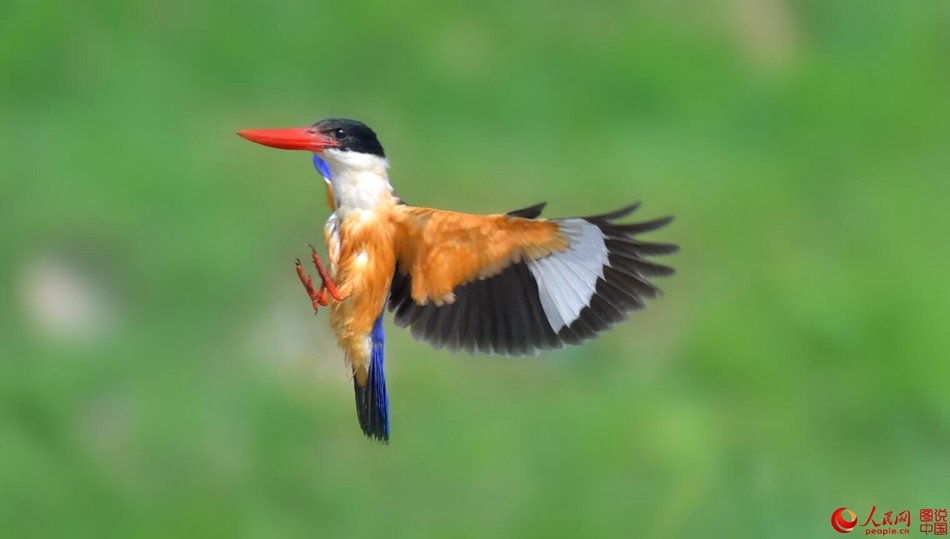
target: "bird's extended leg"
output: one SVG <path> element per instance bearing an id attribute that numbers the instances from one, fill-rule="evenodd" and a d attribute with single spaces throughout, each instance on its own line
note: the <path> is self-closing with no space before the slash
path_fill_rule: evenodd
<path id="1" fill-rule="evenodd" d="M 312 259 L 322 282 L 321 289 L 328 291 L 335 301 L 340 301 L 342 297 L 328 273 L 323 266 L 317 253 L 315 248 L 310 244 Z"/>
<path id="2" fill-rule="evenodd" d="M 296 265 L 296 271 L 300 280 L 312 301 L 313 307 L 316 314 L 320 306 L 326 306 L 328 303 L 327 293 L 337 301 L 341 300 L 341 296 L 322 264 L 313 246 L 311 244 L 312 258 L 321 279 L 321 286 L 319 291 L 315 289 L 312 278 L 303 269 L 301 261 L 297 258 Z"/>
<path id="3" fill-rule="evenodd" d="M 303 269 L 301 261 L 297 258 L 296 263 L 296 271 L 300 280 L 312 301 L 313 307 L 316 314 L 320 306 L 325 306 L 329 303 L 326 297 L 324 286 L 319 292 L 314 288 L 312 279 Z"/>

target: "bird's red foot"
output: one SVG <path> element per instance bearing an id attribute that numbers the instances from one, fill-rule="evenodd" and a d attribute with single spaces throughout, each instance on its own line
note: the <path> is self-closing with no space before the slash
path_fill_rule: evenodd
<path id="1" fill-rule="evenodd" d="M 328 291 L 335 301 L 340 301 L 342 297 L 329 275 L 323 266 L 317 253 L 313 245 L 309 245 L 313 262 L 322 280 L 322 288 Z"/>
<path id="2" fill-rule="evenodd" d="M 318 312 L 319 307 L 328 305 L 328 295 L 339 302 L 341 295 L 323 266 L 315 249 L 311 244 L 312 258 L 321 279 L 321 286 L 319 290 L 314 287 L 312 278 L 303 269 L 301 261 L 297 258 L 295 267 L 298 276 L 312 302 L 315 314 Z"/>

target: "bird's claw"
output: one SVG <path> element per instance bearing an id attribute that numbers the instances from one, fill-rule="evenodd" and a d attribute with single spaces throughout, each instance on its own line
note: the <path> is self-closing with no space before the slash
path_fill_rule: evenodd
<path id="1" fill-rule="evenodd" d="M 313 280 L 305 271 L 299 258 L 296 261 L 295 268 L 298 276 L 312 302 L 315 314 L 317 314 L 319 307 L 328 305 L 329 300 L 328 295 L 337 301 L 341 301 L 341 296 L 321 262 L 316 250 L 312 244 L 308 244 L 312 251 L 311 256 L 321 281 L 321 285 L 319 291 L 313 286 Z"/>

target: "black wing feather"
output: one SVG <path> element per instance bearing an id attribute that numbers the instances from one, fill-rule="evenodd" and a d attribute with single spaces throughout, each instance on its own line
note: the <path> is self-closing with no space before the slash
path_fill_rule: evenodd
<path id="1" fill-rule="evenodd" d="M 530 355 L 542 350 L 580 344 L 626 319 L 629 313 L 645 307 L 644 298 L 655 298 L 661 291 L 647 279 L 674 274 L 673 268 L 647 260 L 646 256 L 674 254 L 679 248 L 675 244 L 647 242 L 634 238 L 639 234 L 656 230 L 669 224 L 673 218 L 665 217 L 639 223 L 619 224 L 613 222 L 634 212 L 641 205 L 637 203 L 616 211 L 583 219 L 597 226 L 603 233 L 608 253 L 608 264 L 603 267 L 603 278 L 597 280 L 593 296 L 574 321 L 555 333 L 543 310 L 537 282 L 526 263 L 513 264 L 493 277 L 464 284 L 454 290 L 456 302 L 439 306 L 434 304 L 418 305 L 411 298 L 411 276 L 395 272 L 387 306 L 395 315 L 395 324 L 400 327 L 410 326 L 414 338 L 428 342 L 436 348 L 506 355 Z M 540 216 L 545 203 L 507 213 L 513 217 L 533 219 Z"/>

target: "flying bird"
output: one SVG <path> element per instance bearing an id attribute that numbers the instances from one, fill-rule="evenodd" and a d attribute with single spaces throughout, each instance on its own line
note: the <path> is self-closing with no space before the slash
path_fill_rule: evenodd
<path id="1" fill-rule="evenodd" d="M 673 217 L 623 224 L 616 222 L 637 210 L 639 203 L 597 216 L 550 219 L 540 218 L 544 203 L 503 214 L 475 215 L 407 205 L 396 193 L 388 177 L 389 162 L 375 132 L 359 121 L 327 118 L 305 128 L 239 131 L 238 135 L 250 141 L 274 148 L 312 152 L 315 166 L 325 179 L 330 216 L 323 230 L 330 262 L 326 268 L 312 245 L 310 255 L 321 283 L 318 288 L 297 259 L 296 271 L 316 311 L 328 305 L 331 324 L 353 379 L 359 424 L 366 437 L 387 442 L 390 435 L 389 407 L 384 370 L 383 312 L 388 306 L 397 327 L 409 327 L 413 337 L 438 349 L 519 356 L 581 343 L 627 319 L 629 313 L 643 308 L 645 298 L 655 298 L 660 290 L 647 279 L 673 274 L 673 268 L 647 260 L 647 256 L 672 254 L 679 249 L 675 244 L 643 241 L 637 236 L 666 226 Z"/>

